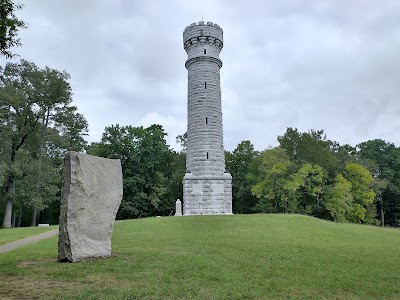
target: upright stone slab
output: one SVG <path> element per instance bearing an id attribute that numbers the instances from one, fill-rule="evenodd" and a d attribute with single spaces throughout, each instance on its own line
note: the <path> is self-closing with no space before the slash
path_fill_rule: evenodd
<path id="1" fill-rule="evenodd" d="M 183 32 L 183 40 L 184 48 L 188 55 L 185 65 L 188 71 L 187 146 L 186 174 L 183 181 L 183 215 L 215 214 L 232 214 L 232 179 L 230 174 L 225 172 L 225 158 L 223 142 L 223 131 L 221 97 L 220 76 L 220 69 L 222 65 L 219 54 L 223 47 L 223 29 L 216 24 L 202 22 L 190 24 Z"/>
<path id="2" fill-rule="evenodd" d="M 106 257 L 111 255 L 111 241 L 113 226 L 118 209 L 121 202 L 123 193 L 122 170 L 120 160 L 116 159 L 109 159 L 92 156 L 70 151 L 65 157 L 64 168 L 64 183 L 60 211 L 60 217 L 58 249 L 58 260 L 62 262 L 75 262 L 94 257 Z"/>

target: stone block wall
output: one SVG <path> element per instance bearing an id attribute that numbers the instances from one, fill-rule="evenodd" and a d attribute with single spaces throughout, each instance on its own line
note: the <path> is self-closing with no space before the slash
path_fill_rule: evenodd
<path id="1" fill-rule="evenodd" d="M 213 214 L 232 214 L 232 198 L 231 175 L 225 172 L 225 158 L 223 142 L 223 130 L 221 96 L 220 79 L 220 69 L 222 65 L 219 54 L 223 47 L 223 32 L 220 26 L 211 22 L 202 22 L 190 24 L 183 32 L 183 40 L 184 48 L 188 55 L 185 65 L 188 71 L 187 153 L 186 166 L 187 173 L 184 179 L 184 215 Z"/>
<path id="2" fill-rule="evenodd" d="M 223 141 L 222 109 L 221 104 L 220 73 L 220 69 L 222 65 L 219 55 L 223 45 L 223 31 L 219 26 L 210 22 L 194 23 L 186 28 L 183 34 L 184 45 L 185 49 L 188 54 L 188 59 L 185 65 L 188 71 L 188 101 L 187 105 L 188 109 L 187 120 L 187 159 L 186 170 L 194 175 L 207 175 L 220 176 L 224 174 L 225 168 L 225 163 Z"/>
<path id="3" fill-rule="evenodd" d="M 183 213 L 185 216 L 192 215 L 211 215 L 232 214 L 232 195 L 231 174 L 226 173 L 222 176 L 194 176 L 190 174 L 186 174 L 184 178 L 184 194 Z"/>
<path id="4" fill-rule="evenodd" d="M 219 67 L 216 63 L 207 61 L 193 62 L 188 69 L 188 101 L 187 133 L 188 137 L 187 146 L 187 170 L 194 175 L 222 175 L 225 170 L 225 162 L 223 140 L 223 132 Z"/>

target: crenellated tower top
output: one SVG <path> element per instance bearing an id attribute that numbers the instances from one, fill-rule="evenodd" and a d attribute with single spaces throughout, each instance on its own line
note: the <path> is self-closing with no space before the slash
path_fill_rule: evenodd
<path id="1" fill-rule="evenodd" d="M 223 31 L 221 27 L 217 24 L 210 22 L 201 21 L 197 23 L 192 23 L 191 25 L 186 27 L 183 33 L 183 40 L 184 48 L 190 59 L 190 53 L 192 48 L 196 48 L 199 46 L 207 45 L 217 49 L 218 53 L 222 50 L 223 46 Z"/>

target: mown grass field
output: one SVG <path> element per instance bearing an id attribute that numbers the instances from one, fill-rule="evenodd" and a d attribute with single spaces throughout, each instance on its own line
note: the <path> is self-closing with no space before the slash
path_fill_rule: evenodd
<path id="1" fill-rule="evenodd" d="M 58 224 L 57 226 L 53 225 L 55 226 L 45 227 L 28 227 L 18 228 L 4 229 L 0 229 L 0 245 L 2 245 L 24 238 L 40 234 L 58 228 Z"/>
<path id="2" fill-rule="evenodd" d="M 400 299 L 400 230 L 348 224 L 338 224 L 298 215 L 270 215 L 247 215 L 151 218 L 118 222 L 114 228 L 112 257 L 82 263 L 64 264 L 57 263 L 57 241 L 56 237 L 0 255 L 0 296 L 9 299 L 248 299 Z"/>

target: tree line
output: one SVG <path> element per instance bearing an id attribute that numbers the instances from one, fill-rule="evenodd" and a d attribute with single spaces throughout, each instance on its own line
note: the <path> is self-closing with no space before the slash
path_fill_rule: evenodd
<path id="1" fill-rule="evenodd" d="M 182 180 L 185 173 L 186 151 L 186 134 L 178 136 L 177 140 L 183 147 L 183 151 L 175 151 L 165 142 L 166 133 L 161 125 L 153 125 L 148 128 L 114 125 L 105 128 L 101 141 L 88 145 L 85 140 L 88 130 L 88 124 L 85 118 L 72 103 L 72 93 L 69 74 L 48 67 L 40 68 L 33 63 L 22 59 L 19 63 L 8 63 L 0 70 L 0 216 L 3 220 L 3 227 L 34 226 L 39 222 L 58 224 L 62 180 L 63 158 L 67 151 L 85 151 L 89 154 L 109 158 L 117 158 L 121 160 L 123 170 L 124 196 L 116 218 L 121 219 L 173 214 L 176 199 L 182 199 Z M 241 141 L 233 152 L 226 151 L 226 167 L 233 177 L 233 212 L 237 214 L 260 213 L 299 213 L 339 222 L 347 222 L 400 227 L 400 149 L 392 143 L 379 139 L 367 141 L 354 146 L 340 144 L 327 138 L 323 130 L 312 130 L 303 133 L 289 127 L 282 136 L 278 136 L 279 146 L 257 152 L 250 141 Z M 10 0 L 0 2 L 0 56 L 13 59 L 12 47 L 22 46 L 17 34 L 19 29 L 27 27 L 25 23 L 14 15 L 22 6 Z"/>
<path id="2" fill-rule="evenodd" d="M 370 140 L 359 144 L 354 147 L 349 145 L 341 145 L 337 142 L 328 140 L 323 130 L 312 130 L 302 133 L 294 128 L 288 128 L 284 134 L 278 137 L 279 146 L 259 152 L 255 150 L 250 141 L 244 141 L 239 144 L 236 149 L 226 155 L 227 168 L 233 176 L 234 213 L 297 213 L 311 215 L 319 218 L 333 221 L 398 227 L 400 223 L 400 149 L 393 144 L 380 139 Z"/>
<path id="3" fill-rule="evenodd" d="M 185 173 L 186 150 L 186 135 L 177 136 L 177 140 L 183 147 L 183 151 L 175 151 L 166 142 L 166 133 L 161 125 L 153 125 L 148 128 L 114 125 L 105 128 L 101 141 L 88 145 L 85 139 L 88 128 L 87 121 L 72 103 L 72 94 L 68 73 L 55 70 L 48 67 L 40 68 L 30 61 L 22 60 L 18 63 L 7 63 L 4 68 L 0 68 L 0 196 L 3 204 L 0 209 L 4 227 L 35 225 L 39 222 L 58 223 L 59 207 L 62 183 L 63 157 L 67 151 L 85 151 L 91 155 L 120 159 L 123 167 L 124 196 L 116 218 L 121 219 L 173 214 L 176 199 L 182 199 L 182 180 Z M 394 226 L 400 226 L 400 149 L 393 144 L 379 139 L 369 141 L 353 146 L 340 144 L 327 138 L 323 130 L 313 130 L 302 132 L 289 127 L 283 135 L 277 137 L 279 146 L 257 152 L 250 141 L 242 141 L 232 152 L 226 151 L 226 167 L 233 177 L 233 212 L 242 214 L 251 213 L 301 213 L 332 221 Z"/>

